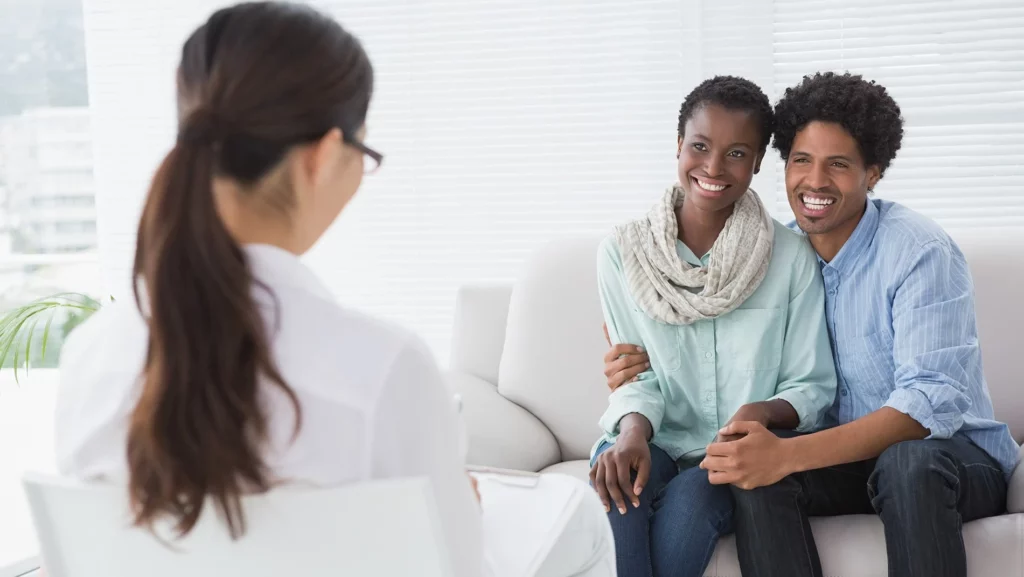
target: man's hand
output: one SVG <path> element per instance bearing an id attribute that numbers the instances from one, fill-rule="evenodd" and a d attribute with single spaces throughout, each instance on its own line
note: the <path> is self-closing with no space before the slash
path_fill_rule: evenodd
<path id="1" fill-rule="evenodd" d="M 606 378 L 608 387 L 612 391 L 627 383 L 635 381 L 639 374 L 650 368 L 649 356 L 642 347 L 627 344 L 611 345 L 606 325 L 603 325 L 604 334 L 611 348 L 604 357 Z"/>
<path id="2" fill-rule="evenodd" d="M 614 502 L 621 515 L 626 513 L 626 499 L 635 507 L 639 507 L 639 496 L 649 479 L 651 464 L 651 455 L 647 440 L 644 435 L 631 432 L 623 432 L 616 440 L 615 444 L 600 455 L 590 473 L 590 479 L 607 511 L 610 511 L 610 501 Z M 637 470 L 636 482 L 631 482 L 631 470 Z"/>
<path id="3" fill-rule="evenodd" d="M 768 429 L 771 425 L 771 413 L 767 405 L 764 403 L 755 402 L 746 404 L 740 407 L 733 416 L 726 424 L 723 430 L 731 424 L 735 422 L 756 422 Z M 734 441 L 742 438 L 742 434 L 734 434 L 724 435 L 720 431 L 713 442 L 725 442 Z"/>
<path id="4" fill-rule="evenodd" d="M 706 456 L 699 466 L 709 472 L 709 481 L 715 485 L 731 484 L 746 490 L 774 484 L 793 472 L 786 439 L 780 439 L 759 422 L 737 421 L 726 426 L 720 432 L 720 436 L 741 435 L 741 439 L 730 442 L 715 442 L 708 446 Z"/>

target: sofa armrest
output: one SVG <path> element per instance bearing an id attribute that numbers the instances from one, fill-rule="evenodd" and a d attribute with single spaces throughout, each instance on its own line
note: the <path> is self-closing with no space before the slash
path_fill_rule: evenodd
<path id="1" fill-rule="evenodd" d="M 449 364 L 451 370 L 474 375 L 492 383 L 497 383 L 500 362 L 504 346 L 507 319 L 512 290 L 512 284 L 505 285 L 470 285 L 461 287 L 457 294 Z"/>
<path id="2" fill-rule="evenodd" d="M 1007 509 L 1009 513 L 1024 513 L 1024 465 L 1018 464 L 1014 471 L 1008 484 Z M 1024 445 L 1019 450 L 1019 460 L 1024 459 Z"/>
<path id="3" fill-rule="evenodd" d="M 537 471 L 560 461 L 560 451 L 555 437 L 540 421 L 525 409 L 501 396 L 494 385 L 473 375 L 453 371 L 446 374 L 449 387 L 461 397 L 461 415 L 468 439 L 467 464 L 531 471 Z"/>

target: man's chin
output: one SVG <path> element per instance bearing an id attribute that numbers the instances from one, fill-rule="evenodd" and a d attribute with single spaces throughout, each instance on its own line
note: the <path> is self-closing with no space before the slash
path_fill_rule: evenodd
<path id="1" fill-rule="evenodd" d="M 816 219 L 812 219 L 801 216 L 796 216 L 795 220 L 800 229 L 807 234 L 822 234 L 830 231 L 835 227 L 828 222 L 828 221 Z"/>

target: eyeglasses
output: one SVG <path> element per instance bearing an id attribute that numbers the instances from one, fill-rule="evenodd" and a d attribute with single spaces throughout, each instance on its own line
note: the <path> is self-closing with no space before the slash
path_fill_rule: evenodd
<path id="1" fill-rule="evenodd" d="M 364 174 L 373 174 L 379 169 L 383 161 L 384 156 L 380 153 L 353 138 L 345 136 L 343 141 L 364 154 Z"/>

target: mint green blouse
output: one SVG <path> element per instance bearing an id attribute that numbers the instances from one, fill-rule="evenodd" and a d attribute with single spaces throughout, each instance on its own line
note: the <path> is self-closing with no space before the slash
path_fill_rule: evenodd
<path id="1" fill-rule="evenodd" d="M 807 239 L 775 221 L 775 240 L 769 271 L 759 287 L 740 307 L 720 317 L 687 325 L 667 325 L 651 319 L 637 306 L 628 288 L 616 239 L 609 236 L 600 246 L 597 265 L 598 283 L 606 325 L 612 342 L 642 345 L 650 355 L 652 367 L 640 375 L 637 381 L 621 387 L 610 395 L 608 408 L 600 420 L 604 441 L 614 442 L 620 421 L 626 414 L 641 413 L 651 422 L 654 432 L 653 442 L 676 460 L 700 458 L 721 427 L 746 403 L 775 399 L 787 400 L 799 414 L 799 431 L 814 430 L 834 401 L 837 382 L 825 319 L 823 282 L 815 254 Z M 683 242 L 676 240 L 679 257 L 696 266 L 707 265 L 709 254 L 699 259 Z"/>

